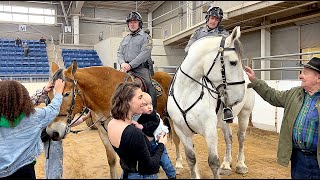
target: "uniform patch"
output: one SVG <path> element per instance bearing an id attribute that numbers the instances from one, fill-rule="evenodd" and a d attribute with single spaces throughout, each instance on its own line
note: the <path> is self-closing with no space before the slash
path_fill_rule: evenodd
<path id="1" fill-rule="evenodd" d="M 152 80 L 151 82 L 153 86 L 156 90 L 157 96 L 159 96 L 163 94 L 163 89 L 159 83 L 153 79 Z"/>

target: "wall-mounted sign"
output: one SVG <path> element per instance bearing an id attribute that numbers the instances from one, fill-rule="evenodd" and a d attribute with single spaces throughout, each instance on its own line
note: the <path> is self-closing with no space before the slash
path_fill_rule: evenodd
<path id="1" fill-rule="evenodd" d="M 71 26 L 64 26 L 64 31 L 67 33 L 71 32 L 70 33 L 72 32 Z"/>

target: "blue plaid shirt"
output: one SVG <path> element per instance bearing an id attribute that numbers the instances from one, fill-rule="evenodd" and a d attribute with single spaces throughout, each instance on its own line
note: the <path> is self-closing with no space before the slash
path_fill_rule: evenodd
<path id="1" fill-rule="evenodd" d="M 309 93 L 305 93 L 305 96 L 303 105 L 295 121 L 293 129 L 293 141 L 294 147 L 306 150 L 315 151 L 317 151 L 318 135 L 318 126 L 319 122 L 318 113 L 316 106 L 316 102 L 320 96 L 320 91 L 317 92 L 311 96 Z"/>

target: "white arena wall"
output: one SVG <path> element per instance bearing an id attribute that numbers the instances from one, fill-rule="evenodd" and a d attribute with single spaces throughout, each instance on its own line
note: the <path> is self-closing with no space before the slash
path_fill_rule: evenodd
<path id="1" fill-rule="evenodd" d="M 28 91 L 30 96 L 31 96 L 39 89 L 41 89 L 46 86 L 47 82 L 39 82 L 35 83 L 22 83 L 26 88 Z"/>
<path id="2" fill-rule="evenodd" d="M 278 133 L 280 132 L 281 122 L 282 124 L 283 112 L 283 108 L 277 107 L 271 105 L 267 102 L 262 99 L 256 92 L 255 94 L 255 103 L 254 108 L 252 114 L 252 122 L 253 126 L 262 129 L 270 131 L 274 131 Z M 281 91 L 282 90 L 288 90 L 293 87 L 300 86 L 301 82 L 302 81 L 296 80 L 266 80 L 267 84 L 271 87 Z M 237 119 L 236 117 L 234 123 L 237 123 Z"/>

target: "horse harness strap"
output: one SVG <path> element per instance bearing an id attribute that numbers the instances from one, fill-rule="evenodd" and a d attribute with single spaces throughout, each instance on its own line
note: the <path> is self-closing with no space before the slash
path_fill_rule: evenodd
<path id="1" fill-rule="evenodd" d="M 244 81 L 236 82 L 232 82 L 228 83 L 226 80 L 225 72 L 225 68 L 223 56 L 224 56 L 224 51 L 235 51 L 235 48 L 224 48 L 226 37 L 222 37 L 222 38 L 218 52 L 209 70 L 206 75 L 202 77 L 202 83 L 201 83 L 186 73 L 182 70 L 181 66 L 177 69 L 180 70 L 186 76 L 202 86 L 202 89 L 200 95 L 196 101 L 188 108 L 184 110 L 180 107 L 174 95 L 174 83 L 176 79 L 177 74 L 176 72 L 170 88 L 169 96 L 172 96 L 176 104 L 183 116 L 184 120 L 191 131 L 195 134 L 197 134 L 190 126 L 187 121 L 186 119 L 186 115 L 188 111 L 194 107 L 202 98 L 204 94 L 204 88 L 206 88 L 211 97 L 217 99 L 217 106 L 215 111 L 217 113 L 220 107 L 221 103 L 225 104 L 221 101 L 221 97 L 225 95 L 220 92 L 219 93 L 219 88 L 223 86 L 224 90 L 225 89 L 227 85 L 233 85 L 242 84 L 246 82 Z M 222 65 L 221 69 L 223 84 L 218 85 L 218 87 L 215 87 L 211 80 L 208 77 L 208 76 L 216 62 L 219 56 L 220 55 L 221 66 Z M 218 94 L 218 98 L 216 98 L 210 93 L 212 92 Z M 206 82 L 210 83 L 211 86 L 215 88 L 215 89 L 210 88 Z"/>

